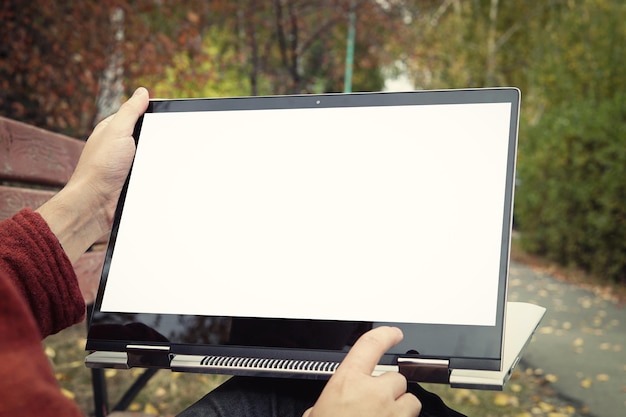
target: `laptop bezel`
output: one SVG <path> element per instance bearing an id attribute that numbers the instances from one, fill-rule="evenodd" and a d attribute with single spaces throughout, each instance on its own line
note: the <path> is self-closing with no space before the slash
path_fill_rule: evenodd
<path id="1" fill-rule="evenodd" d="M 391 93 L 366 93 L 222 98 L 200 99 L 151 100 L 146 113 L 202 111 L 242 110 L 300 108 L 319 108 L 321 100 L 326 107 L 375 106 L 506 102 L 511 104 L 506 188 L 503 215 L 503 227 L 496 321 L 496 326 L 465 326 L 422 324 L 400 324 L 406 334 L 422 334 L 424 343 L 415 347 L 414 352 L 398 352 L 386 354 L 380 364 L 395 364 L 399 356 L 405 357 L 449 359 L 451 368 L 496 370 L 500 368 L 502 353 L 507 277 L 508 273 L 514 187 L 514 180 L 519 114 L 520 92 L 515 88 L 490 88 L 484 89 L 444 90 Z M 114 314 L 116 323 L 133 323 L 135 315 L 131 313 L 102 313 L 100 309 L 107 280 L 108 269 L 117 237 L 116 232 L 123 209 L 128 183 L 127 179 L 116 212 L 99 288 L 90 322 L 90 329 L 86 346 L 89 351 L 101 350 L 123 352 L 131 345 L 151 344 L 157 346 L 167 346 L 170 354 L 198 354 L 237 355 L 244 354 L 254 357 L 271 357 L 339 361 L 344 357 L 348 347 L 338 350 L 288 348 L 279 346 L 238 346 L 183 343 L 179 341 L 161 341 L 142 336 L 126 338 L 108 335 L 97 337 L 94 328 Z M 459 354 L 456 348 L 462 344 L 474 345 L 468 354 Z M 141 138 L 142 117 L 136 125 L 134 135 L 136 142 Z"/>

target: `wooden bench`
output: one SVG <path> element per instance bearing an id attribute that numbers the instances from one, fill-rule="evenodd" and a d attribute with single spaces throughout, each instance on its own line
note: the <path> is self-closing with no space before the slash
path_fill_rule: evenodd
<path id="1" fill-rule="evenodd" d="M 10 217 L 25 207 L 36 209 L 50 198 L 66 184 L 74 170 L 84 146 L 84 141 L 52 132 L 6 118 L 0 117 L 0 221 Z M 85 253 L 74 265 L 81 290 L 87 305 L 92 304 L 96 296 L 106 249 L 106 241 L 108 237 L 104 236 Z M 100 417 L 108 415 L 109 410 L 106 385 L 103 369 L 92 369 L 92 380 L 94 391 L 95 416 Z M 112 410 L 124 410 L 155 371 L 141 375 Z"/>
<path id="2" fill-rule="evenodd" d="M 37 128 L 23 123 L 0 117 L 0 221 L 13 215 L 25 207 L 37 208 L 64 186 L 73 172 L 84 145 L 83 141 Z M 80 287 L 88 305 L 94 301 L 97 292 L 106 246 L 105 236 L 74 264 Z"/>

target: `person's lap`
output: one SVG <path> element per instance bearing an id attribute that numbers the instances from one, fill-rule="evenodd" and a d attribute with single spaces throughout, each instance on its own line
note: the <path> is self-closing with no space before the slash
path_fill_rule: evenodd
<path id="1" fill-rule="evenodd" d="M 233 377 L 211 392 L 180 414 L 179 417 L 242 417 L 246 416 L 257 417 L 302 416 L 305 410 L 311 407 L 319 396 L 325 384 L 325 381 L 306 380 L 294 380 L 278 378 L 238 377 Z"/>
<path id="2" fill-rule="evenodd" d="M 177 417 L 281 417 L 290 416 L 299 417 L 309 408 L 314 405 L 325 385 L 325 381 L 297 379 L 267 378 L 255 377 L 233 377 L 181 413 Z M 427 391 L 417 384 L 409 384 L 408 391 L 417 396 L 422 403 L 421 417 L 463 417 L 463 415 L 447 407 L 438 396 Z"/>

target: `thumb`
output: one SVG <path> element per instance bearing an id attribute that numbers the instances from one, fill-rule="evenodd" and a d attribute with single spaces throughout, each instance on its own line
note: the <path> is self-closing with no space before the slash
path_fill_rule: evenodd
<path id="1" fill-rule="evenodd" d="M 303 413 L 302 417 L 309 417 L 313 409 L 312 407 L 308 409 Z"/>

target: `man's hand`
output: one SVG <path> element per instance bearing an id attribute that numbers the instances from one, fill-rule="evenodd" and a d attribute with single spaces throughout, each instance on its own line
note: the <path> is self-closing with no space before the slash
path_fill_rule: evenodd
<path id="1" fill-rule="evenodd" d="M 315 405 L 304 413 L 302 417 L 349 417 L 353 416 L 364 417 L 372 416 L 381 417 L 414 417 L 420 415 L 421 405 L 418 399 L 407 391 L 407 381 L 400 373 L 390 372 L 373 378 L 372 373 L 378 361 L 387 350 L 401 341 L 403 337 L 401 330 L 391 327 L 380 327 L 363 334 L 352 348 L 340 366 L 327 384 Z"/>
<path id="2" fill-rule="evenodd" d="M 135 144 L 132 135 L 137 120 L 146 111 L 149 101 L 148 91 L 144 88 L 139 88 L 131 98 L 121 106 L 117 113 L 99 123 L 87 141 L 73 175 L 63 189 L 47 202 L 37 209 L 59 240 L 70 260 L 74 262 L 98 239 L 109 232 L 115 207 L 135 154 Z"/>
<path id="3" fill-rule="evenodd" d="M 110 225 L 115 207 L 135 154 L 135 144 L 132 134 L 137 120 L 146 110 L 149 98 L 147 89 L 139 87 L 129 100 L 122 104 L 119 110 L 114 114 L 100 122 L 95 128 L 86 143 L 76 168 L 68 183 L 68 187 L 78 185 L 84 193 L 93 192 L 92 199 L 96 209 L 102 206 L 107 207 L 109 214 L 108 220 Z"/>

